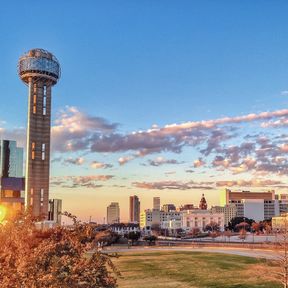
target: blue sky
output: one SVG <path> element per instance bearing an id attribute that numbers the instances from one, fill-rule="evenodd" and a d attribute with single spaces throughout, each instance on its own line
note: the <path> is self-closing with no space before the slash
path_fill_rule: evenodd
<path id="1" fill-rule="evenodd" d="M 23 141 L 23 129 L 26 125 L 27 90 L 17 75 L 17 61 L 19 56 L 31 48 L 40 47 L 53 52 L 60 61 L 62 69 L 62 78 L 53 90 L 53 123 L 63 137 L 63 131 L 70 131 L 63 140 L 55 131 L 54 142 L 59 141 L 53 152 L 52 177 L 67 177 L 51 189 L 51 196 L 63 198 L 65 208 L 85 219 L 91 215 L 100 222 L 105 213 L 105 208 L 111 200 L 120 202 L 122 218 L 127 219 L 128 196 L 135 193 L 140 195 L 143 209 L 151 207 L 153 195 L 161 197 L 163 203 L 174 202 L 178 205 L 187 202 L 198 203 L 200 195 L 204 191 L 210 204 L 218 204 L 220 186 L 215 186 L 217 181 L 229 181 L 274 179 L 279 182 L 261 187 L 253 182 L 257 189 L 270 189 L 274 185 L 286 185 L 284 161 L 286 161 L 285 135 L 279 139 L 277 135 L 285 134 L 286 114 L 236 124 L 230 121 L 215 128 L 222 136 L 219 147 L 208 154 L 203 152 L 211 136 L 212 130 L 200 141 L 200 135 L 195 136 L 201 143 L 197 146 L 182 138 L 183 146 L 172 137 L 178 144 L 173 143 L 152 151 L 142 157 L 135 156 L 139 149 L 133 146 L 105 149 L 97 147 L 91 152 L 92 141 L 101 142 L 103 135 L 109 136 L 108 142 L 117 145 L 123 140 L 110 135 L 120 134 L 124 137 L 140 130 L 147 131 L 153 124 L 155 129 L 160 129 L 167 125 L 198 121 L 213 120 L 228 116 L 233 117 L 268 111 L 278 111 L 287 107 L 288 87 L 288 46 L 287 1 L 90 1 L 8 1 L 0 7 L 0 51 L 2 56 L 0 86 L 0 128 L 4 129 L 2 137 L 9 136 Z M 90 143 L 72 152 L 60 145 L 78 140 Z M 231 146 L 238 146 L 242 154 L 232 161 L 232 151 L 225 151 Z M 248 159 L 252 161 L 244 172 L 235 174 L 235 169 Z M 271 162 L 282 161 L 281 171 L 266 168 Z M 86 186 L 92 178 L 80 180 L 68 177 L 94 176 L 92 189 Z M 79 135 L 70 127 L 73 121 L 80 122 Z M 245 142 L 253 145 L 244 153 L 240 145 Z M 210 190 L 192 188 L 200 185 L 217 187 Z M 215 162 L 217 156 L 229 159 L 229 163 Z M 130 161 L 120 166 L 118 160 L 126 156 Z M 248 189 L 242 182 L 231 189 Z M 162 186 L 165 181 L 172 181 L 173 187 Z M 194 161 L 200 158 L 201 165 L 194 167 Z M 185 185 L 193 180 L 198 185 Z M 141 148 L 146 147 L 145 136 Z M 136 140 L 129 136 L 127 142 Z M 108 177 L 99 179 L 99 175 Z M 255 149 L 260 152 L 255 156 Z M 100 164 L 90 165 L 95 161 Z"/>

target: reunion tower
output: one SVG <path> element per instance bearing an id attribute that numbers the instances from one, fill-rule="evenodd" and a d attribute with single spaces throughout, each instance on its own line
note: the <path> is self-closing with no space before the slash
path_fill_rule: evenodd
<path id="1" fill-rule="evenodd" d="M 51 94 L 52 86 L 55 85 L 60 77 L 60 66 L 58 61 L 54 55 L 47 51 L 42 49 L 32 49 L 20 57 L 18 65 L 18 74 L 22 81 L 28 85 L 28 113 L 27 136 L 26 161 L 25 192 L 25 204 L 26 208 L 30 208 L 34 217 L 43 217 L 47 219 L 48 212 L 49 190 L 50 145 L 51 113 Z"/>

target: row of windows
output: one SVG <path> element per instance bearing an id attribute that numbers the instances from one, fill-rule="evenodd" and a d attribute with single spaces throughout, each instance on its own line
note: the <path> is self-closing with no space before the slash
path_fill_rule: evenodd
<path id="1" fill-rule="evenodd" d="M 40 205 L 43 206 L 44 198 L 44 190 L 45 189 L 41 188 L 40 193 Z M 35 189 L 31 188 L 30 193 L 30 204 L 32 207 L 33 203 L 33 198 L 34 190 Z"/>
<path id="2" fill-rule="evenodd" d="M 33 114 L 36 114 L 37 110 L 37 86 L 36 82 L 33 86 Z M 47 109 L 46 110 L 47 100 L 47 88 L 45 84 L 43 87 L 43 100 L 42 115 L 46 115 Z"/>
<path id="3" fill-rule="evenodd" d="M 36 143 L 34 142 L 32 142 L 31 147 L 31 159 L 34 160 L 35 160 L 35 159 Z M 46 144 L 44 143 L 42 143 L 41 148 L 41 159 L 44 160 L 45 160 L 45 156 Z"/>

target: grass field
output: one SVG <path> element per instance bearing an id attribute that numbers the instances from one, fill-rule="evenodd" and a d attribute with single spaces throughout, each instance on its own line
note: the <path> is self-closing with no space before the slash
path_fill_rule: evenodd
<path id="1" fill-rule="evenodd" d="M 118 283 L 120 288 L 158 288 L 162 287 L 169 288 L 184 288 L 188 287 L 207 288 L 261 288 L 280 288 L 280 285 L 270 281 L 266 278 L 267 272 L 267 267 L 264 276 L 259 276 L 263 266 L 263 262 L 254 258 L 230 255 L 194 252 L 147 252 L 139 254 L 131 253 L 120 254 L 120 257 L 113 261 L 122 274 Z"/>

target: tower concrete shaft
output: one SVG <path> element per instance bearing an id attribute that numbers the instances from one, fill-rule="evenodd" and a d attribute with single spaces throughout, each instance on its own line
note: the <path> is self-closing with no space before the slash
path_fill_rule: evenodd
<path id="1" fill-rule="evenodd" d="M 31 208 L 33 216 L 47 218 L 48 213 L 49 193 L 49 178 L 50 156 L 50 138 L 51 116 L 51 81 L 44 79 L 39 79 L 30 77 L 28 84 L 29 86 L 28 114 L 27 137 L 26 169 L 25 206 Z"/>
<path id="2" fill-rule="evenodd" d="M 51 112 L 51 87 L 56 84 L 60 76 L 60 66 L 58 61 L 54 55 L 47 51 L 42 49 L 33 49 L 20 57 L 18 67 L 19 76 L 24 83 L 28 85 L 29 89 L 28 102 L 27 144 L 26 151 L 26 170 L 25 193 L 25 206 L 32 210 L 32 215 L 36 217 L 48 218 L 49 188 L 50 148 Z"/>

